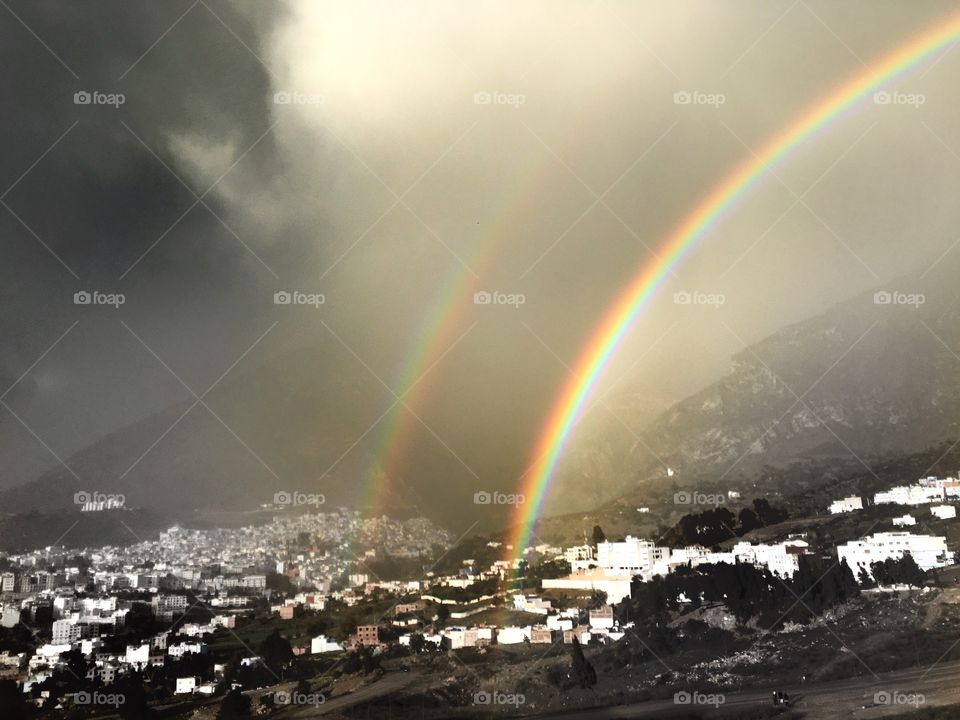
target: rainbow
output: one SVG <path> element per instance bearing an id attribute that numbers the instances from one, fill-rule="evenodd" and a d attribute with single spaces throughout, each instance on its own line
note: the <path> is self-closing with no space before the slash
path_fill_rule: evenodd
<path id="1" fill-rule="evenodd" d="M 487 213 L 463 264 L 458 263 L 440 287 L 429 312 L 425 315 L 399 373 L 392 386 L 410 407 L 417 408 L 426 396 L 425 376 L 459 340 L 467 328 L 465 320 L 474 307 L 473 294 L 480 289 L 484 275 L 498 256 L 502 245 L 510 236 L 518 217 L 522 217 L 552 166 L 548 154 L 535 158 L 536 146 L 530 143 L 526 153 L 515 161 L 519 170 L 508 183 L 500 183 L 501 190 L 493 201 L 493 211 Z M 385 511 L 395 484 L 402 474 L 416 423 L 414 416 L 401 405 L 397 405 L 383 423 L 372 454 L 361 476 L 358 505 L 368 509 L 374 516 Z"/>
<path id="2" fill-rule="evenodd" d="M 836 89 L 767 142 L 756 154 L 749 157 L 706 195 L 669 235 L 656 259 L 645 266 L 607 312 L 576 364 L 574 374 L 559 396 L 539 437 L 530 468 L 521 479 L 519 491 L 525 496 L 525 503 L 518 505 L 508 534 L 506 560 L 515 559 L 528 545 L 564 446 L 580 416 L 586 401 L 640 314 L 648 305 L 671 272 L 724 217 L 755 187 L 771 168 L 782 162 L 803 143 L 866 97 L 960 37 L 960 14 L 956 14 L 910 40 L 869 68 Z"/>

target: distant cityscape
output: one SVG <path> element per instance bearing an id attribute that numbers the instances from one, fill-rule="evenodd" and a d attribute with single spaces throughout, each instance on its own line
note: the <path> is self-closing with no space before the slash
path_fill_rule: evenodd
<path id="1" fill-rule="evenodd" d="M 4 556 L 0 585 L 0 624 L 8 634 L 19 630 L 27 648 L 0 654 L 0 677 L 15 681 L 27 700 L 43 709 L 81 702 L 93 692 L 157 668 L 172 668 L 171 694 L 182 697 L 210 697 L 242 686 L 224 660 L 212 661 L 218 643 L 259 622 L 293 622 L 305 616 L 335 617 L 373 600 L 387 603 L 376 622 L 325 624 L 325 630 L 288 644 L 291 657 L 403 652 L 524 644 L 608 644 L 622 639 L 635 623 L 616 617 L 615 606 L 630 599 L 637 585 L 692 568 L 748 565 L 789 581 L 805 561 L 828 562 L 800 531 L 772 544 L 739 539 L 724 548 L 692 544 L 676 548 L 633 536 L 563 547 L 540 543 L 516 552 L 493 539 L 483 545 L 494 559 L 484 563 L 472 557 L 461 560 L 454 571 L 419 573 L 428 559 L 434 565 L 455 545 L 452 535 L 425 519 L 362 518 L 358 511 L 341 511 L 309 514 L 280 513 L 265 525 L 199 530 L 172 526 L 156 540 L 94 548 L 52 547 Z M 957 561 L 944 536 L 883 529 L 837 546 L 834 563 L 844 563 L 862 585 L 874 584 L 876 564 L 910 557 L 922 571 L 946 569 Z M 955 520 L 960 484 L 956 478 L 929 477 L 873 495 L 873 505 L 930 506 L 931 517 Z M 369 567 L 384 557 L 413 562 L 408 577 L 383 580 Z M 259 651 L 240 641 L 240 668 L 271 667 Z M 853 496 L 836 500 L 827 508 L 832 515 L 864 511 L 863 497 Z M 64 694 L 54 681 L 78 665 L 85 670 L 81 685 Z M 539 592 L 516 580 L 539 571 Z M 556 605 L 547 595 L 584 598 L 585 602 Z M 496 619 L 498 614 L 533 619 L 523 623 Z M 916 524 L 911 514 L 894 519 L 894 525 Z M 123 512 L 106 506 L 83 510 Z M 198 667 L 190 658 L 207 658 Z"/>

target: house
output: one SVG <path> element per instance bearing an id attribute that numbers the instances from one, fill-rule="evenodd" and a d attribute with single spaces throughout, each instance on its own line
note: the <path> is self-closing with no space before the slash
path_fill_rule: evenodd
<path id="1" fill-rule="evenodd" d="M 834 501 L 829 507 L 830 514 L 836 514 L 855 511 L 863 509 L 863 504 L 861 496 L 849 496 L 849 497 Z"/>
<path id="2" fill-rule="evenodd" d="M 342 651 L 343 649 L 341 645 L 331 639 L 329 639 L 324 635 L 320 635 L 311 639 L 311 654 L 318 654 L 332 652 Z"/>
<path id="3" fill-rule="evenodd" d="M 563 640 L 564 644 L 572 644 L 575 637 L 580 644 L 584 645 L 589 643 L 592 637 L 590 631 L 586 628 L 579 627 L 574 629 L 566 630 L 563 633 Z"/>
<path id="4" fill-rule="evenodd" d="M 513 626 L 509 626 L 498 629 L 497 634 L 497 643 L 505 645 L 522 643 L 529 639 L 530 630 L 529 626 L 525 628 Z"/>
<path id="5" fill-rule="evenodd" d="M 914 505 L 925 504 L 944 500 L 945 490 L 943 486 L 917 485 L 909 486 L 898 486 L 891 488 L 887 491 L 876 493 L 874 499 L 874 504 L 889 504 Z"/>
<path id="6" fill-rule="evenodd" d="M 373 647 L 380 644 L 379 635 L 379 629 L 377 625 L 358 625 L 354 638 L 354 646 Z"/>
<path id="7" fill-rule="evenodd" d="M 531 644 L 549 644 L 553 642 L 553 631 L 548 627 L 544 625 L 531 626 L 530 637 Z"/>
<path id="8" fill-rule="evenodd" d="M 196 677 L 184 677 L 182 678 L 177 678 L 174 694 L 191 694 L 196 691 L 198 683 Z"/>
<path id="9" fill-rule="evenodd" d="M 614 623 L 613 609 L 611 605 L 606 605 L 594 610 L 589 611 L 589 624 L 591 629 L 598 628 L 602 628 L 609 629 L 613 627 Z"/>
<path id="10" fill-rule="evenodd" d="M 916 518 L 909 513 L 902 516 L 893 518 L 892 522 L 895 527 L 911 526 L 916 525 Z"/>
<path id="11" fill-rule="evenodd" d="M 951 519 L 956 517 L 956 506 L 948 505 L 931 506 L 931 514 L 940 519 Z"/>

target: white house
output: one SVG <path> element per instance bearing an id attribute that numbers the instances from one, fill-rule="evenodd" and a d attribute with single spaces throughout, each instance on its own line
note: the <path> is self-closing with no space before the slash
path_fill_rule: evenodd
<path id="1" fill-rule="evenodd" d="M 509 626 L 501 628 L 497 631 L 497 643 L 505 645 L 508 644 L 517 644 L 522 643 L 529 639 L 530 633 L 530 627 L 523 627 Z"/>
<path id="2" fill-rule="evenodd" d="M 589 611 L 589 624 L 591 629 L 605 628 L 608 629 L 613 628 L 614 624 L 613 608 L 609 605 L 605 605 L 598 609 Z"/>
<path id="3" fill-rule="evenodd" d="M 943 568 L 953 563 L 953 556 L 947 549 L 945 536 L 916 535 L 904 531 L 879 533 L 838 546 L 838 557 L 840 561 L 845 560 L 856 577 L 862 569 L 872 576 L 870 564 L 888 559 L 899 559 L 906 553 L 910 554 L 921 569 L 928 570 L 934 568 Z"/>
<path id="4" fill-rule="evenodd" d="M 311 639 L 311 654 L 317 654 L 331 652 L 335 652 L 343 650 L 342 646 L 331 639 L 329 639 L 324 635 L 320 635 Z"/>
<path id="5" fill-rule="evenodd" d="M 183 678 L 177 678 L 174 694 L 192 694 L 197 688 L 197 677 L 185 677 Z"/>
<path id="6" fill-rule="evenodd" d="M 893 518 L 892 522 L 894 526 L 898 527 L 911 526 L 916 525 L 916 519 L 912 514 L 907 513 L 902 516 Z"/>
<path id="7" fill-rule="evenodd" d="M 849 496 L 849 497 L 834 501 L 829 508 L 831 514 L 836 514 L 854 511 L 863 509 L 862 497 L 858 496 Z"/>
<path id="8" fill-rule="evenodd" d="M 874 499 L 874 504 L 885 504 L 918 505 L 944 500 L 945 488 L 940 486 L 910 485 L 912 486 L 898 486 L 891 488 L 887 491 L 876 493 Z"/>
<path id="9" fill-rule="evenodd" d="M 931 506 L 931 514 L 936 517 L 942 519 L 950 519 L 956 517 L 956 506 L 948 505 Z"/>

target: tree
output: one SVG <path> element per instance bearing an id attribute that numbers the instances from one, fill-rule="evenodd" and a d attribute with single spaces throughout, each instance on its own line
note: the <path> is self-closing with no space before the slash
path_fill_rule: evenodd
<path id="1" fill-rule="evenodd" d="M 595 546 L 598 544 L 606 541 L 606 537 L 604 532 L 599 525 L 595 525 L 593 529 L 593 543 Z"/>
<path id="2" fill-rule="evenodd" d="M 276 672 L 292 661 L 294 657 L 291 645 L 287 639 L 280 635 L 279 630 L 275 630 L 262 641 L 260 648 L 260 652 L 265 664 L 273 671 Z"/>
<path id="3" fill-rule="evenodd" d="M 424 636 L 418 632 L 411 635 L 409 647 L 411 652 L 415 654 L 421 653 L 425 648 L 426 642 Z"/>
<path id="4" fill-rule="evenodd" d="M 578 639 L 574 636 L 571 648 L 572 664 L 571 673 L 574 679 L 581 688 L 587 689 L 593 686 L 597 683 L 597 675 L 595 670 L 591 663 L 586 659 L 584 655 Z"/>
<path id="5" fill-rule="evenodd" d="M 249 717 L 251 713 L 251 700 L 238 689 L 233 689 L 224 697 L 217 715 L 218 720 L 232 720 Z"/>
<path id="6" fill-rule="evenodd" d="M 743 535 L 764 526 L 755 512 L 749 508 L 743 507 L 739 514 L 739 535 Z"/>

